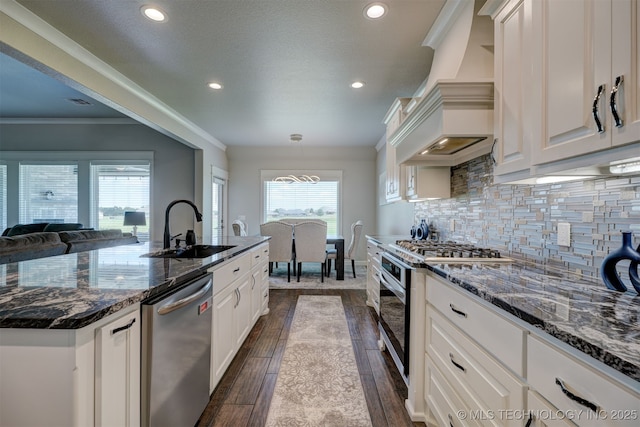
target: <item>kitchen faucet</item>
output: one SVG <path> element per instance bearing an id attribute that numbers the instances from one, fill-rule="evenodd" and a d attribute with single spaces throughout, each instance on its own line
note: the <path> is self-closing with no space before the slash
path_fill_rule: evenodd
<path id="1" fill-rule="evenodd" d="M 193 208 L 197 221 L 200 222 L 202 221 L 202 215 L 194 203 L 188 200 L 182 199 L 178 199 L 180 200 L 175 200 L 170 203 L 169 204 L 166 209 L 165 214 L 164 236 L 163 247 L 164 249 L 168 249 L 170 247 L 171 237 L 170 231 L 169 222 L 170 211 L 173 206 L 179 203 L 185 203 L 189 205 Z"/>

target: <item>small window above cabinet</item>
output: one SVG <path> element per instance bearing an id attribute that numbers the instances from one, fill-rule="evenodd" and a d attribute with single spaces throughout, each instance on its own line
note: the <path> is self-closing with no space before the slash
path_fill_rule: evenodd
<path id="1" fill-rule="evenodd" d="M 403 165 L 404 180 L 406 184 L 405 191 L 405 196 L 408 201 L 415 202 L 431 199 L 449 198 L 451 193 L 450 190 L 450 177 L 451 173 L 449 167 L 439 167 L 412 165 Z"/>

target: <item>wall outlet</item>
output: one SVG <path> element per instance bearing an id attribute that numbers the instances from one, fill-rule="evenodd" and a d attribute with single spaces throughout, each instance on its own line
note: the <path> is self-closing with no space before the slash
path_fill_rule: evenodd
<path id="1" fill-rule="evenodd" d="M 564 246 L 569 247 L 570 245 L 571 223 L 558 223 L 557 242 L 558 246 Z"/>
<path id="2" fill-rule="evenodd" d="M 455 231 L 455 219 L 450 219 L 449 226 L 449 230 L 451 231 Z"/>

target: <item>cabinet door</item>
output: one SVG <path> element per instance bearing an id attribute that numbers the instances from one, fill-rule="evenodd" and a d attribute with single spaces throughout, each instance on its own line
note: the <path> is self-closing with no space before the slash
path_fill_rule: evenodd
<path id="1" fill-rule="evenodd" d="M 235 309 L 238 299 L 235 286 L 231 286 L 213 297 L 213 312 L 211 364 L 211 377 L 210 392 L 213 390 L 224 373 L 226 369 L 235 355 L 236 341 L 234 315 Z"/>
<path id="2" fill-rule="evenodd" d="M 540 164 L 567 158 L 608 148 L 611 144 L 611 121 L 608 114 L 608 95 L 611 89 L 611 2 L 604 0 L 540 0 L 533 2 L 534 41 L 541 54 L 534 52 L 534 57 L 538 58 L 541 72 L 532 74 L 541 78 L 541 92 L 543 99 L 541 131 L 541 141 L 533 148 L 533 164 Z M 595 102 L 600 122 L 605 132 L 599 133 L 592 111 L 599 87 L 603 87 L 600 100 Z"/>
<path id="3" fill-rule="evenodd" d="M 387 143 L 386 146 L 386 198 L 387 202 L 396 201 L 400 199 L 400 186 L 399 167 L 396 163 L 396 149 L 391 144 Z"/>
<path id="4" fill-rule="evenodd" d="M 529 169 L 531 162 L 531 148 L 533 141 L 534 117 L 539 117 L 538 111 L 542 102 L 538 93 L 534 93 L 529 75 L 532 63 L 531 40 L 531 23 L 532 17 L 531 0 L 514 0 L 494 19 L 495 45 L 494 67 L 495 81 L 495 98 L 494 111 L 496 146 L 493 151 L 496 161 L 495 173 L 499 175 Z"/>
<path id="5" fill-rule="evenodd" d="M 640 33 L 638 25 L 640 18 L 640 6 L 637 0 L 614 0 L 612 4 L 612 51 L 611 83 L 615 84 L 617 78 L 622 76 L 622 82 L 619 88 L 616 103 L 619 115 L 622 120 L 622 127 L 611 127 L 612 145 L 617 146 L 640 140 L 640 53 Z"/>
<path id="6" fill-rule="evenodd" d="M 95 426 L 122 426 L 131 427 L 140 425 L 140 311 L 136 311 L 104 326 L 96 331 L 95 390 Z"/>
<path id="7" fill-rule="evenodd" d="M 251 312 L 251 293 L 252 275 L 247 275 L 242 280 L 241 278 L 237 287 L 238 297 L 238 301 L 235 309 L 234 318 L 236 333 L 236 350 L 241 346 L 251 329 L 252 325 L 251 321 L 252 317 Z"/>

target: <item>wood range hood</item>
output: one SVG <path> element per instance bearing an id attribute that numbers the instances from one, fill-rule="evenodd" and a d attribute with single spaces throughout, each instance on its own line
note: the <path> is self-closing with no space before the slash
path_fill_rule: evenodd
<path id="1" fill-rule="evenodd" d="M 388 137 L 388 142 L 396 149 L 396 161 L 401 164 L 415 164 L 441 166 L 453 166 L 490 152 L 493 144 L 493 105 L 494 95 L 493 72 L 493 23 L 490 17 L 477 15 L 482 1 L 448 0 L 422 45 L 435 49 L 433 64 L 428 77 L 412 98 L 402 98 L 402 117 L 400 125 Z"/>

